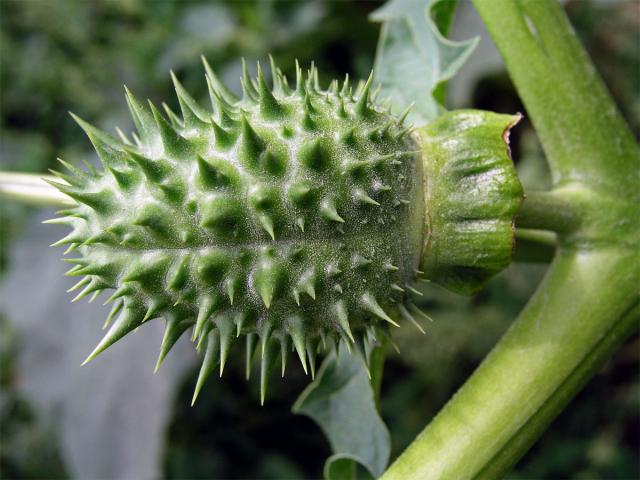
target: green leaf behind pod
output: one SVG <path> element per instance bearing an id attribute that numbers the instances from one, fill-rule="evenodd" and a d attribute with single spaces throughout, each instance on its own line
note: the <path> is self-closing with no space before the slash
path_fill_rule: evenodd
<path id="1" fill-rule="evenodd" d="M 392 111 L 398 114 L 414 103 L 407 119 L 416 126 L 424 125 L 435 118 L 444 111 L 441 85 L 454 76 L 476 47 L 479 39 L 475 38 L 462 42 L 451 41 L 444 37 L 442 32 L 446 32 L 457 3 L 451 0 L 391 0 L 370 15 L 370 20 L 383 23 L 377 49 L 374 71 L 374 81 L 379 83 L 381 87 L 380 95 L 382 99 L 388 98 L 391 102 Z"/>
<path id="2" fill-rule="evenodd" d="M 327 480 L 348 480 L 356 478 L 356 462 L 362 465 L 376 479 L 384 473 L 390 454 L 390 438 L 389 433 L 377 410 L 373 385 L 377 384 L 376 380 L 381 374 L 381 363 L 375 360 L 375 352 L 383 347 L 376 347 L 371 354 L 371 381 L 361 358 L 343 351 L 337 362 L 335 352 L 327 357 L 322 365 L 314 382 L 305 389 L 292 408 L 293 413 L 306 415 L 313 419 L 320 427 L 328 438 L 334 453 L 325 463 L 324 475 Z"/>

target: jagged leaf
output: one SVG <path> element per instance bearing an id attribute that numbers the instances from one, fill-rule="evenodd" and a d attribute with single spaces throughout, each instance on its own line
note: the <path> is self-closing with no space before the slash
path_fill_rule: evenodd
<path id="1" fill-rule="evenodd" d="M 372 383 L 376 384 L 380 373 L 381 362 L 371 361 L 373 381 L 370 381 L 362 360 L 356 356 L 342 351 L 338 362 L 334 353 L 327 357 L 320 369 L 314 382 L 305 389 L 292 408 L 294 413 L 307 415 L 317 423 L 328 438 L 334 453 L 325 463 L 324 476 L 328 480 L 356 479 L 356 471 L 354 461 L 362 465 L 373 477 L 378 478 L 385 470 L 390 454 L 390 438 L 389 433 L 377 410 Z M 375 351 L 384 347 L 377 347 Z"/>
<path id="2" fill-rule="evenodd" d="M 478 37 L 462 42 L 456 42 L 446 39 L 441 32 L 446 32 L 457 1 L 447 0 L 391 0 L 370 15 L 370 20 L 382 23 L 374 68 L 374 80 L 381 85 L 381 98 L 390 98 L 393 112 L 400 113 L 413 103 L 415 103 L 407 119 L 416 126 L 424 125 L 442 113 L 443 107 L 439 102 L 438 87 L 453 76 L 465 62 L 478 43 Z"/>

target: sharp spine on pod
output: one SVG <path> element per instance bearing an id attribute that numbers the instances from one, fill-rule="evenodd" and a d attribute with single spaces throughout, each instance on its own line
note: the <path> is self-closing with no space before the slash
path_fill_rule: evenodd
<path id="1" fill-rule="evenodd" d="M 212 372 L 218 359 L 217 356 L 217 351 L 219 348 L 219 337 L 216 330 L 214 329 L 207 334 L 207 341 L 205 353 L 199 373 L 191 404 L 193 406 L 205 382 Z"/>
<path id="2" fill-rule="evenodd" d="M 333 222 L 344 223 L 345 221 L 338 213 L 333 201 L 329 199 L 326 199 L 321 202 L 320 208 L 320 212 L 322 216 L 325 220 L 331 221 Z"/>
<path id="3" fill-rule="evenodd" d="M 271 91 L 267 86 L 261 70 L 260 62 L 257 67 L 257 74 L 259 89 L 259 95 L 260 111 L 263 117 L 271 120 L 280 118 L 284 112 L 282 107 Z M 274 72 L 274 78 L 277 78 L 277 74 Z"/>

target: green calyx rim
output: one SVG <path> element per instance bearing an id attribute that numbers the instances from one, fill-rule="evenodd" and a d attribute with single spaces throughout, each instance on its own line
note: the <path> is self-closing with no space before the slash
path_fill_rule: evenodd
<path id="1" fill-rule="evenodd" d="M 515 216 L 524 198 L 523 190 L 511 159 L 508 144 L 509 130 L 521 119 L 520 115 L 505 115 L 475 110 L 459 110 L 447 113 L 417 131 L 423 152 L 425 205 L 424 241 L 420 267 L 422 277 L 458 293 L 472 294 L 480 290 L 489 279 L 510 264 L 514 250 Z"/>

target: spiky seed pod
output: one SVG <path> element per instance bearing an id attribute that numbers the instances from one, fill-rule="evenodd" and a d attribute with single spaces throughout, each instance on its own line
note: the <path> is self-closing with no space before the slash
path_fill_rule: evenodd
<path id="1" fill-rule="evenodd" d="M 283 371 L 289 345 L 296 351 L 305 370 L 315 371 L 315 356 L 319 346 L 344 341 L 362 350 L 373 328 L 396 326 L 398 321 L 414 319 L 406 307 L 420 260 L 425 219 L 422 159 L 419 145 L 402 120 L 370 101 L 371 78 L 359 84 L 354 94 L 346 82 L 322 91 L 313 67 L 305 77 L 298 66 L 295 88 L 275 69 L 273 91 L 268 88 L 259 68 L 257 81 L 243 74 L 243 98 L 237 98 L 222 85 L 205 59 L 206 76 L 214 112 L 204 111 L 172 75 L 181 111 L 181 118 L 166 107 L 168 119 L 152 104 L 145 105 L 127 89 L 126 97 L 137 131 L 132 142 L 122 132 L 118 140 L 74 116 L 95 147 L 104 169 L 83 171 L 67 166 L 71 173 L 55 186 L 78 203 L 60 214 L 73 231 L 56 245 L 69 244 L 79 255 L 68 275 L 82 276 L 80 297 L 112 288 L 114 307 L 108 319 L 109 329 L 87 361 L 147 321 L 163 317 L 167 323 L 158 366 L 179 337 L 189 330 L 198 348 L 205 352 L 194 398 L 218 362 L 221 371 L 237 337 L 246 336 L 247 377 L 256 346 L 260 352 L 262 397 L 274 362 L 281 357 Z"/>

